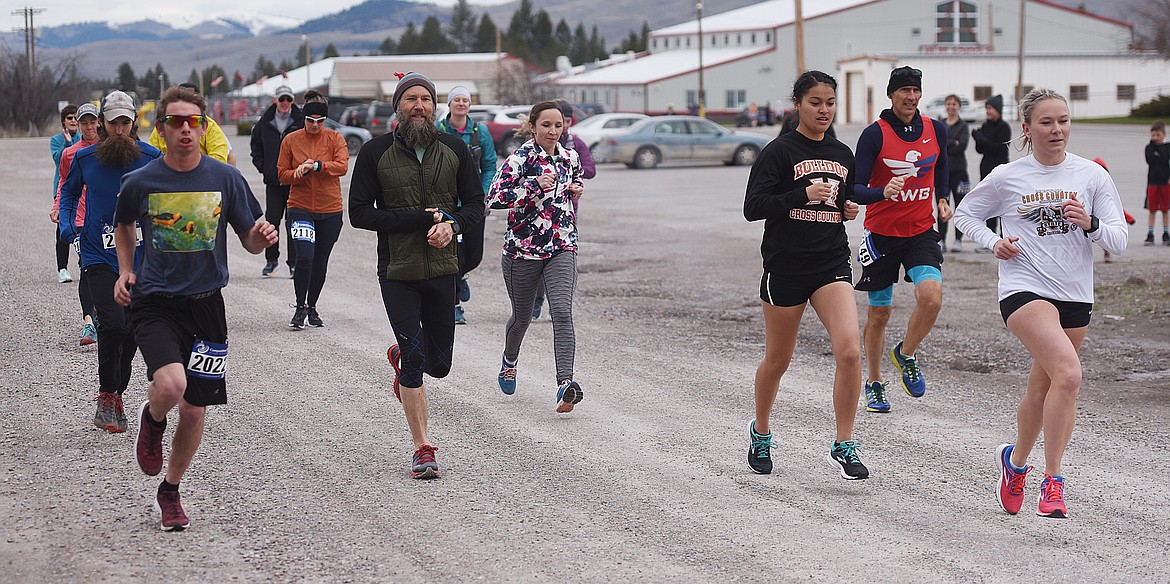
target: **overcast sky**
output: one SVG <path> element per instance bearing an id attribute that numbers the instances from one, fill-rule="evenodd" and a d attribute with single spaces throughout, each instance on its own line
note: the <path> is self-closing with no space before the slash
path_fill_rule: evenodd
<path id="1" fill-rule="evenodd" d="M 23 16 L 10 13 L 27 6 L 46 10 L 34 17 L 36 26 L 50 26 L 87 21 L 104 21 L 123 23 L 151 19 L 169 23 L 190 25 L 220 14 L 245 13 L 291 17 L 301 21 L 323 16 L 322 6 L 329 6 L 332 13 L 360 3 L 365 0 L 332 0 L 325 2 L 318 0 L 245 0 L 228 9 L 221 0 L 147 0 L 140 2 L 121 0 L 99 4 L 91 0 L 13 0 L 5 3 L 5 8 L 0 16 L 5 21 L 3 29 L 24 28 Z M 472 0 L 473 5 L 499 4 L 509 0 Z M 445 6 L 455 5 L 455 0 L 432 0 L 434 4 Z M 101 5 L 100 11 L 94 9 L 95 5 Z"/>

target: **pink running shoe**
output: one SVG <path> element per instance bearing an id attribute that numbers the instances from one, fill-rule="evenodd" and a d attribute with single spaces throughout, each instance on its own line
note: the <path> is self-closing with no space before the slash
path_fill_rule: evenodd
<path id="1" fill-rule="evenodd" d="M 1044 517 L 1055 518 L 1067 518 L 1068 515 L 1064 497 L 1064 480 L 1062 476 L 1054 476 L 1046 474 L 1041 484 L 1041 492 L 1039 497 L 1037 514 Z"/>
<path id="2" fill-rule="evenodd" d="M 1026 465 L 1022 473 L 1015 472 L 1010 462 L 1011 453 L 1014 449 L 1014 444 L 1003 444 L 998 447 L 996 460 L 1000 476 L 997 492 L 997 499 L 1004 511 L 1010 514 L 1017 514 L 1021 509 L 1024 499 L 1024 491 L 1026 475 L 1034 467 Z"/>

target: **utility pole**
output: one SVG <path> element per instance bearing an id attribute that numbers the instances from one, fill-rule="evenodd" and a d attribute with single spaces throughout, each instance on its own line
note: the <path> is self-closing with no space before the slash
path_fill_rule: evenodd
<path id="1" fill-rule="evenodd" d="M 804 43 L 804 22 L 802 8 L 802 0 L 795 0 L 795 21 L 796 65 L 796 71 L 797 77 L 806 70 L 805 64 Z"/>
<path id="2" fill-rule="evenodd" d="M 35 76 L 36 67 L 35 52 L 36 32 L 34 22 L 34 15 L 42 13 L 47 9 L 39 8 L 25 7 L 21 9 L 12 11 L 11 15 L 20 15 L 24 17 L 25 24 L 23 30 L 30 83 Z M 20 31 L 14 29 L 15 33 Z"/>
<path id="3" fill-rule="evenodd" d="M 1019 35 L 1019 39 L 1017 63 L 1017 80 L 1015 92 L 1014 92 L 1017 105 L 1023 96 L 1023 74 L 1024 62 L 1025 40 L 1025 25 L 1026 21 L 1025 12 L 1027 0 L 1020 0 Z"/>
<path id="4" fill-rule="evenodd" d="M 301 36 L 305 46 L 305 57 L 306 79 L 307 82 L 306 91 L 313 88 L 311 75 L 309 69 L 311 62 L 311 48 L 308 34 Z"/>
<path id="5" fill-rule="evenodd" d="M 702 9 L 703 5 L 701 0 L 696 3 L 696 10 L 698 29 L 698 58 L 699 62 L 698 67 L 698 107 L 699 111 L 698 115 L 705 118 L 706 109 L 706 105 L 704 82 L 703 55 Z"/>

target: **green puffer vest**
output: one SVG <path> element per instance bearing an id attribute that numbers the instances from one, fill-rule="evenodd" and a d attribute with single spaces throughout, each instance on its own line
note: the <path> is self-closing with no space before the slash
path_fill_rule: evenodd
<path id="1" fill-rule="evenodd" d="M 438 139 L 425 151 L 421 164 L 412 149 L 408 149 L 396 140 L 384 153 L 377 165 L 378 180 L 382 187 L 380 208 L 397 211 L 436 208 L 452 211 L 457 207 L 457 179 L 459 164 L 458 154 Z M 459 273 L 459 264 L 455 242 L 439 250 L 428 244 L 426 230 L 408 233 L 390 233 L 386 239 L 389 261 L 386 267 L 385 277 L 390 280 L 417 281 Z"/>

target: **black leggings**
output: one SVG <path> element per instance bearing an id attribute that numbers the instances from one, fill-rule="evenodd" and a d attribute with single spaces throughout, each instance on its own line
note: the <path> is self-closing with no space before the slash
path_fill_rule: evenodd
<path id="1" fill-rule="evenodd" d="M 958 172 L 950 173 L 948 180 L 948 186 L 953 199 L 954 204 L 952 210 L 957 208 L 965 196 L 965 193 L 960 193 L 959 189 L 959 185 L 967 182 L 970 189 L 968 173 L 964 170 Z M 944 243 L 946 242 L 949 221 L 941 221 L 941 218 L 937 220 L 937 227 L 940 234 L 940 241 Z M 962 241 L 962 232 L 956 227 L 955 234 L 955 241 Z"/>
<path id="2" fill-rule="evenodd" d="M 415 281 L 381 281 L 380 286 L 386 312 L 401 352 L 399 380 L 402 386 L 409 388 L 422 387 L 424 373 L 434 378 L 444 378 L 451 369 L 455 326 L 454 312 L 457 276 L 453 274 L 427 280 Z"/>
<path id="3" fill-rule="evenodd" d="M 289 196 L 290 187 L 286 185 L 266 185 L 265 219 L 275 227 L 278 233 L 283 216 L 284 217 Z M 265 250 L 266 261 L 273 262 L 279 260 L 279 241 Z M 296 258 L 296 251 L 290 236 L 287 240 L 288 256 L 287 262 L 289 266 L 294 266 Z M 286 225 L 286 235 L 290 234 Z"/>
<path id="4" fill-rule="evenodd" d="M 483 255 L 484 234 L 485 222 L 481 221 L 459 236 L 458 251 L 460 266 L 460 277 L 472 271 L 481 263 Z"/>
<path id="5" fill-rule="evenodd" d="M 68 264 L 70 244 L 62 242 L 59 236 L 59 229 L 58 225 L 53 223 L 54 232 L 55 250 L 56 256 L 57 270 L 66 269 Z"/>
<path id="6" fill-rule="evenodd" d="M 288 208 L 287 219 L 291 229 L 294 222 L 310 223 L 314 225 L 315 236 L 313 242 L 306 238 L 295 238 L 290 241 L 296 250 L 295 257 L 294 288 L 297 306 L 316 306 L 326 279 L 329 258 L 343 226 L 342 213 L 316 214 L 297 208 Z"/>
<path id="7" fill-rule="evenodd" d="M 93 297 L 98 334 L 98 371 L 100 392 L 124 393 L 130 380 L 132 363 L 137 347 L 134 337 L 129 328 L 128 310 L 114 300 L 114 287 L 118 279 L 118 274 L 109 267 L 100 264 L 84 268 L 85 277 Z"/>

